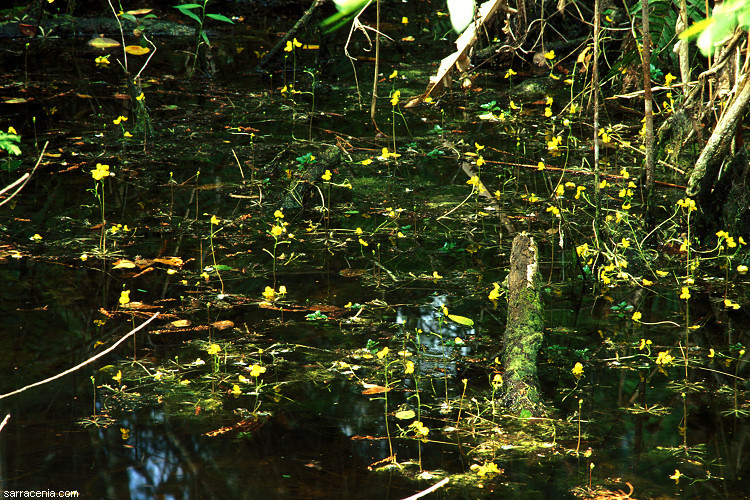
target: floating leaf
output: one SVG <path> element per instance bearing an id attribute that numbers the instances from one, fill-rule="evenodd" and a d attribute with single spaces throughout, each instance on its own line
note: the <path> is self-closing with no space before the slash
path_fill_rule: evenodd
<path id="1" fill-rule="evenodd" d="M 415 417 L 415 412 L 412 410 L 406 410 L 404 411 L 400 411 L 395 414 L 396 418 L 402 420 L 410 419 Z"/>
<path id="2" fill-rule="evenodd" d="M 150 52 L 150 50 L 148 47 L 144 47 L 137 45 L 130 45 L 125 47 L 125 51 L 129 54 L 134 55 L 142 55 L 146 54 Z"/>
<path id="3" fill-rule="evenodd" d="M 126 11 L 126 13 L 134 16 L 139 15 L 147 14 L 153 11 L 153 9 L 149 8 L 142 8 L 144 9 L 139 9 Z"/>
<path id="4" fill-rule="evenodd" d="M 24 103 L 28 102 L 28 100 L 24 98 L 7 98 L 3 97 L 2 99 L 4 103 L 11 104 L 17 104 Z"/>
<path id="5" fill-rule="evenodd" d="M 136 267 L 135 263 L 129 260 L 124 259 L 120 259 L 115 262 L 113 266 L 113 269 L 131 269 Z"/>
<path id="6" fill-rule="evenodd" d="M 121 44 L 115 40 L 109 38 L 101 37 L 96 37 L 88 41 L 88 45 L 93 47 L 102 49 L 107 48 L 119 47 Z"/>
<path id="7" fill-rule="evenodd" d="M 363 396 L 364 395 L 368 395 L 379 394 L 387 392 L 388 392 L 392 389 L 390 387 L 386 387 L 374 385 L 369 387 L 362 391 Z"/>
<path id="8" fill-rule="evenodd" d="M 462 316 L 450 314 L 449 313 L 448 318 L 457 323 L 461 325 L 469 327 L 473 327 L 474 323 L 472 319 Z"/>
<path id="9" fill-rule="evenodd" d="M 182 320 L 177 320 L 170 323 L 170 326 L 177 328 L 182 328 L 187 327 L 191 325 L 191 321 L 189 320 L 184 319 Z"/>

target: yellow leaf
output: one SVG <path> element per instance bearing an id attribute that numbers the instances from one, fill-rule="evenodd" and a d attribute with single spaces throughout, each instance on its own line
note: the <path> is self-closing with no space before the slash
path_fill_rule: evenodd
<path id="1" fill-rule="evenodd" d="M 129 54 L 134 55 L 144 55 L 150 52 L 150 49 L 147 47 L 143 47 L 136 45 L 130 45 L 125 47 L 125 51 Z"/>
<path id="2" fill-rule="evenodd" d="M 88 41 L 88 45 L 97 48 L 108 48 L 119 47 L 121 44 L 115 40 L 109 38 L 101 37 L 96 37 Z"/>
<path id="3" fill-rule="evenodd" d="M 397 411 L 395 415 L 397 419 L 403 420 L 410 419 L 415 417 L 415 412 L 412 410 L 406 410 L 404 411 Z"/>

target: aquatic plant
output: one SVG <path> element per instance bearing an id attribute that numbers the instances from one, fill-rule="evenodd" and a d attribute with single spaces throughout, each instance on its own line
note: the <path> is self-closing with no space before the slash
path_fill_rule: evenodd
<path id="1" fill-rule="evenodd" d="M 179 10 L 184 15 L 192 19 L 197 22 L 196 31 L 196 36 L 195 47 L 193 55 L 193 63 L 189 74 L 189 78 L 193 77 L 200 55 L 200 49 L 204 46 L 210 49 L 210 42 L 204 28 L 206 18 L 208 18 L 227 23 L 234 24 L 231 19 L 221 14 L 211 13 L 205 12 L 210 0 L 204 0 L 202 4 L 198 3 L 191 3 L 174 6 L 172 7 Z M 199 11 L 199 14 L 193 11 Z"/>

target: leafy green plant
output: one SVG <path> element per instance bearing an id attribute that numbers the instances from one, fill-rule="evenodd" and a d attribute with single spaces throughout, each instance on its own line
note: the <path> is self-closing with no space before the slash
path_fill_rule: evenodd
<path id="1" fill-rule="evenodd" d="M 19 168 L 22 162 L 19 160 L 11 160 L 9 155 L 21 155 L 21 150 L 18 144 L 20 141 L 20 136 L 16 134 L 14 129 L 11 128 L 7 133 L 0 131 L 0 150 L 4 150 L 8 152 L 9 156 L 5 162 L 5 169 L 7 172 L 11 172 Z"/>
<path id="2" fill-rule="evenodd" d="M 210 42 L 204 28 L 205 21 L 207 17 L 216 20 L 232 24 L 235 24 L 232 20 L 224 15 L 206 12 L 206 8 L 210 0 L 204 0 L 202 4 L 196 3 L 192 3 L 175 6 L 172 6 L 179 10 L 182 14 L 191 18 L 198 23 L 196 34 L 196 43 L 192 68 L 190 74 L 191 79 L 194 74 L 198 59 L 201 46 L 204 44 L 210 48 Z M 193 11 L 199 9 L 200 15 Z"/>

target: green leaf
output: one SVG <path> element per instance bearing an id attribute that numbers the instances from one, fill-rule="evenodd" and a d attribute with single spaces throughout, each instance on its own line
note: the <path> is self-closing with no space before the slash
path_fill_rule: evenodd
<path id="1" fill-rule="evenodd" d="M 469 327 L 473 327 L 475 322 L 471 319 L 463 316 L 448 314 L 448 318 L 457 323 L 461 325 Z"/>
<path id="2" fill-rule="evenodd" d="M 234 22 L 229 18 L 225 16 L 220 14 L 215 14 L 209 13 L 205 16 L 212 19 L 225 22 L 232 24 L 234 24 Z"/>
<path id="3" fill-rule="evenodd" d="M 174 6 L 174 8 L 181 9 L 179 10 L 186 9 L 202 8 L 202 5 L 193 3 L 191 4 L 183 4 L 178 6 Z"/>
<path id="4" fill-rule="evenodd" d="M 183 14 L 193 19 L 201 25 L 202 25 L 202 21 L 197 15 L 187 8 L 183 8 L 187 6 L 176 6 L 173 8 L 177 8 Z"/>
<path id="5" fill-rule="evenodd" d="M 415 412 L 412 410 L 406 410 L 404 411 L 397 411 L 395 415 L 397 419 L 403 420 L 410 419 L 415 417 Z"/>

